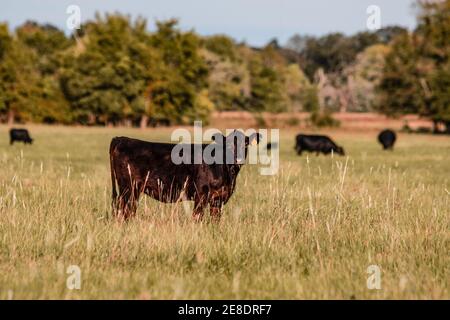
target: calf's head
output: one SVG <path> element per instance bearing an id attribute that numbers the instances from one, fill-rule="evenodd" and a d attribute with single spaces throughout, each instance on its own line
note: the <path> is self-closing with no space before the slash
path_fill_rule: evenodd
<path id="1" fill-rule="evenodd" d="M 235 130 L 232 133 L 225 137 L 221 133 L 217 133 L 212 136 L 212 140 L 218 144 L 223 146 L 224 163 L 229 164 L 236 164 L 240 165 L 244 164 L 247 156 L 248 150 L 248 145 L 255 145 L 259 143 L 262 138 L 259 133 L 254 133 L 249 136 L 244 135 L 241 131 Z"/>

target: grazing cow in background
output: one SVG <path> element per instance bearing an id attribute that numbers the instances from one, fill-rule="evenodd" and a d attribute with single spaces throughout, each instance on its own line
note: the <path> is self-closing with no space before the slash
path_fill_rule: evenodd
<path id="1" fill-rule="evenodd" d="M 261 138 L 257 133 L 248 136 L 237 130 L 225 138 L 220 132 L 213 135 L 213 139 L 218 145 L 219 150 L 223 150 L 220 156 L 224 157 L 222 163 L 206 164 L 203 157 L 198 164 L 185 163 L 175 164 L 172 158 L 172 150 L 177 144 L 148 142 L 126 137 L 116 137 L 112 139 L 110 146 L 110 158 L 112 185 L 112 206 L 117 215 L 126 220 L 135 214 L 139 197 L 144 193 L 157 200 L 167 203 L 172 203 L 189 200 L 194 201 L 193 218 L 197 221 L 202 221 L 203 211 L 209 204 L 211 217 L 217 222 L 220 218 L 222 206 L 227 203 L 234 191 L 238 174 L 246 158 L 249 144 L 258 143 Z M 196 157 L 194 144 L 190 144 L 191 160 Z M 202 152 L 210 144 L 201 144 Z M 229 156 L 232 162 L 227 164 L 225 160 Z M 240 154 L 237 149 L 245 151 Z M 117 183 L 118 193 L 115 188 Z"/>
<path id="2" fill-rule="evenodd" d="M 301 155 L 303 151 L 316 152 L 317 156 L 319 153 L 328 154 L 332 152 L 342 155 L 345 155 L 344 149 L 332 141 L 329 137 L 321 135 L 306 135 L 300 134 L 296 136 L 296 144 L 295 148 L 298 155 Z"/>
<path id="3" fill-rule="evenodd" d="M 393 131 L 389 129 L 384 129 L 386 130 L 381 131 L 379 135 L 378 136 L 378 140 L 382 145 L 384 150 L 392 150 L 396 140 L 396 133 Z"/>
<path id="4" fill-rule="evenodd" d="M 16 141 L 20 141 L 24 143 L 25 144 L 32 144 L 33 140 L 30 136 L 28 130 L 26 129 L 17 129 L 13 128 L 9 130 L 10 138 L 10 145 L 11 145 Z"/>

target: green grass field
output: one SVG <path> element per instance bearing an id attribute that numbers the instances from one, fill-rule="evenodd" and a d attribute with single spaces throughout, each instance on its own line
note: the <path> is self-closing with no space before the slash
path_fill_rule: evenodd
<path id="1" fill-rule="evenodd" d="M 281 131 L 280 172 L 275 176 L 260 176 L 257 166 L 246 166 L 241 170 L 235 193 L 225 208 L 220 224 L 194 223 L 182 205 L 163 204 L 147 197 L 142 198 L 136 218 L 122 224 L 110 215 L 110 182 L 108 147 L 112 136 L 125 135 L 150 140 L 169 141 L 170 129 L 155 130 L 29 126 L 35 145 L 8 145 L 7 127 L 0 126 L 0 299 L 317 299 L 381 299 L 450 299 L 450 292 L 450 174 L 450 138 L 420 135 L 400 135 L 394 152 L 383 152 L 376 141 L 376 133 L 349 133 L 338 131 L 329 133 L 346 149 L 348 157 L 296 156 L 293 149 L 295 131 Z M 367 267 L 377 265 L 381 270 L 381 290 L 369 290 L 367 286 Z M 66 284 L 68 277 L 67 268 L 72 265 L 80 266 L 81 274 L 81 289 L 69 290 Z"/>

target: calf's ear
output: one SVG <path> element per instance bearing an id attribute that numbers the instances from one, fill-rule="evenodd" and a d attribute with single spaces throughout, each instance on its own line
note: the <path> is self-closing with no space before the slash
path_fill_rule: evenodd
<path id="1" fill-rule="evenodd" d="M 247 144 L 248 145 L 257 145 L 260 141 L 262 139 L 262 135 L 258 133 L 254 133 L 247 137 L 246 136 Z"/>
<path id="2" fill-rule="evenodd" d="M 225 140 L 225 137 L 220 133 L 216 133 L 214 134 L 213 134 L 211 139 L 213 140 L 211 141 L 215 141 L 214 142 L 223 144 Z"/>

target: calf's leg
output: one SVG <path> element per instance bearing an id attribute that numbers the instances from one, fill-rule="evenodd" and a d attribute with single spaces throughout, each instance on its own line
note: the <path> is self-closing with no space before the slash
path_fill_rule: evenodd
<path id="1" fill-rule="evenodd" d="M 213 222 L 219 223 L 221 216 L 221 212 L 223 205 L 223 203 L 220 198 L 215 198 L 210 201 L 210 214 Z"/>
<path id="2" fill-rule="evenodd" d="M 204 199 L 200 197 L 196 197 L 194 201 L 194 207 L 193 211 L 192 216 L 195 222 L 201 222 L 203 218 L 205 205 L 206 205 Z"/>
<path id="3" fill-rule="evenodd" d="M 116 207 L 117 211 L 116 213 L 119 217 L 125 219 L 123 220 L 127 220 L 136 214 L 137 206 L 140 194 L 140 189 L 138 185 L 134 183 L 130 186 L 129 182 L 124 185 L 119 181 L 119 194 Z"/>
<path id="4" fill-rule="evenodd" d="M 221 213 L 222 207 L 220 206 L 211 206 L 210 204 L 210 213 L 212 220 L 212 221 L 217 223 L 219 222 L 221 217 Z"/>

